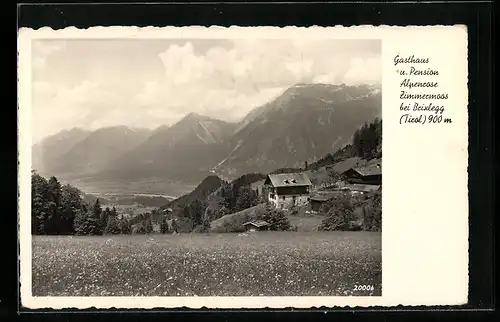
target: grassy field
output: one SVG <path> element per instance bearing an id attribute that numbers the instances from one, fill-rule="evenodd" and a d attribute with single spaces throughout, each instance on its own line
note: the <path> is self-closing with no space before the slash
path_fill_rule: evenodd
<path id="1" fill-rule="evenodd" d="M 33 236 L 33 296 L 262 296 L 381 295 L 381 233 L 359 232 L 258 232 L 239 234 L 199 234 L 79 237 L 57 236 Z M 370 285 L 374 287 L 374 291 L 355 291 L 355 285 Z"/>

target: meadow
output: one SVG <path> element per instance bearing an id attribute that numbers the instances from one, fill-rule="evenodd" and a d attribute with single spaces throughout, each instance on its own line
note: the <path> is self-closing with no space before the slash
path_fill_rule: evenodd
<path id="1" fill-rule="evenodd" d="M 236 234 L 203 234 L 100 236 L 32 236 L 32 288 L 34 296 L 354 296 L 381 295 L 381 233 L 363 232 L 256 232 Z M 369 285 L 368 290 L 355 291 L 355 285 Z"/>

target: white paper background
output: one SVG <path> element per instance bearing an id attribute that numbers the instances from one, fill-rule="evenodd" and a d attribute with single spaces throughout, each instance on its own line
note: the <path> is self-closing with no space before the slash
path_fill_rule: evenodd
<path id="1" fill-rule="evenodd" d="M 438 305 L 466 304 L 468 292 L 468 209 L 467 168 L 468 154 L 467 99 L 467 32 L 464 26 L 384 27 L 361 26 L 357 27 L 305 28 L 289 27 L 285 28 L 265 27 L 245 28 L 199 27 L 167 28 L 99 27 L 82 30 L 71 28 L 57 31 L 47 28 L 36 30 L 21 29 L 19 35 L 19 182 L 20 196 L 19 203 L 21 278 L 21 305 L 30 308 L 86 308 L 90 307 L 103 308 L 205 307 L 212 308 L 316 307 L 351 306 Z M 382 39 L 383 149 L 383 167 L 382 297 L 32 297 L 31 292 L 31 233 L 30 229 L 31 177 L 31 40 L 42 38 L 138 38 L 303 38 Z M 429 57 L 428 67 L 439 70 L 440 75 L 425 78 L 439 82 L 439 92 L 449 93 L 443 118 L 452 118 L 452 124 L 400 124 L 400 83 L 404 78 L 396 72 L 393 59 L 398 54 L 402 57 Z M 415 89 L 411 92 L 425 92 L 425 89 Z"/>

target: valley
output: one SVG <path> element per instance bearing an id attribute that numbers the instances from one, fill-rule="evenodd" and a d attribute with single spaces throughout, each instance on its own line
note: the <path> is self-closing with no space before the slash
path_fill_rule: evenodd
<path id="1" fill-rule="evenodd" d="M 33 169 L 47 177 L 55 175 L 62 181 L 78 186 L 83 192 L 101 194 L 150 194 L 176 197 L 186 194 L 207 176 L 215 175 L 225 181 L 231 181 L 246 173 L 268 173 L 281 168 L 302 168 L 305 162 L 313 163 L 327 154 L 334 152 L 349 143 L 355 130 L 365 123 L 381 116 L 381 93 L 378 85 L 359 85 L 355 86 L 318 84 L 297 84 L 266 104 L 256 107 L 237 123 L 215 119 L 195 113 L 189 113 L 174 125 L 163 125 L 155 129 L 132 128 L 125 126 L 115 126 L 91 131 L 75 128 L 49 137 L 33 146 Z"/>

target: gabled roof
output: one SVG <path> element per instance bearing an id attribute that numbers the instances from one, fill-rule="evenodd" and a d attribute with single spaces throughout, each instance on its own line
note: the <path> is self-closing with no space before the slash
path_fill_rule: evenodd
<path id="1" fill-rule="evenodd" d="M 363 176 L 377 175 L 381 175 L 382 173 L 381 167 L 377 165 L 372 165 L 374 166 L 362 167 L 364 168 L 359 168 L 353 169 L 362 175 Z"/>
<path id="2" fill-rule="evenodd" d="M 333 171 L 338 173 L 342 173 L 352 168 L 354 168 L 360 166 L 364 164 L 362 159 L 358 157 L 352 157 L 334 164 L 326 166 L 328 170 L 333 170 Z"/>
<path id="3" fill-rule="evenodd" d="M 325 202 L 333 198 L 333 196 L 322 195 L 318 195 L 310 198 L 312 199 L 310 200 L 314 201 Z"/>
<path id="4" fill-rule="evenodd" d="M 262 221 L 247 222 L 243 224 L 243 226 L 250 225 L 254 226 L 258 228 L 265 226 L 268 226 L 269 224 L 268 222 L 264 221 L 260 220 Z"/>
<path id="5" fill-rule="evenodd" d="M 352 168 L 353 172 L 354 171 L 358 173 L 362 176 L 369 176 L 376 175 L 380 175 L 382 174 L 382 170 L 380 165 L 378 164 L 374 164 L 369 166 L 363 167 Z M 350 170 L 349 168 L 346 172 Z"/>
<path id="6" fill-rule="evenodd" d="M 271 184 L 275 187 L 296 186 L 308 186 L 312 185 L 311 181 L 306 173 L 284 173 L 282 174 L 270 174 L 267 178 L 265 184 Z"/>
<path id="7" fill-rule="evenodd" d="M 370 192 L 374 191 L 379 190 L 381 186 L 379 185 L 361 184 L 349 184 L 351 185 L 347 185 L 347 189 L 348 189 L 352 191 Z"/>

